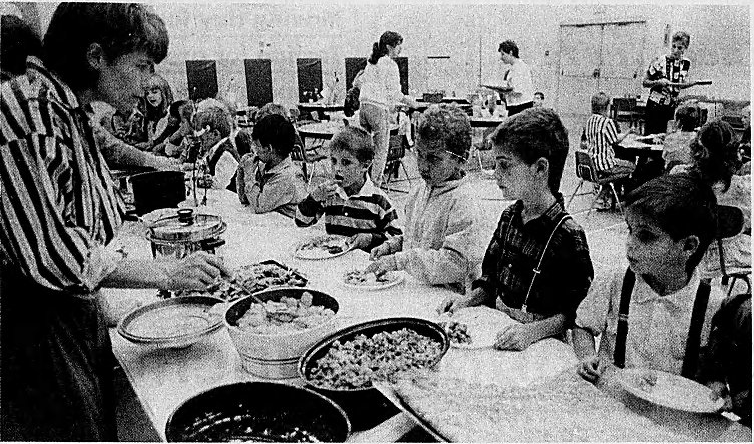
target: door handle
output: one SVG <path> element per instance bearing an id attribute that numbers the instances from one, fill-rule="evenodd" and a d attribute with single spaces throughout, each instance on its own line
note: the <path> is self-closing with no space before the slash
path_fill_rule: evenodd
<path id="1" fill-rule="evenodd" d="M 600 68 L 595 68 L 592 75 L 593 75 L 594 78 L 599 78 L 601 74 L 601 72 Z"/>

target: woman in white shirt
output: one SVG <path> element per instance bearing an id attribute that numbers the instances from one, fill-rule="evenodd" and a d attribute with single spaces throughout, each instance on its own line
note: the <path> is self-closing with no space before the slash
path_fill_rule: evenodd
<path id="1" fill-rule="evenodd" d="M 385 167 L 389 145 L 390 115 L 395 109 L 396 102 L 402 102 L 411 107 L 418 107 L 415 101 L 401 92 L 400 78 L 397 64 L 393 59 L 400 54 L 403 40 L 401 35 L 392 31 L 386 31 L 380 38 L 379 42 L 374 43 L 372 53 L 360 79 L 360 125 L 372 134 L 375 150 L 371 176 L 378 187 L 381 183 L 383 171 Z"/>

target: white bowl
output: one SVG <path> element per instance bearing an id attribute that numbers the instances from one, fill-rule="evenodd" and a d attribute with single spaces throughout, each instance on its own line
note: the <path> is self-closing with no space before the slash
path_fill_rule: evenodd
<path id="1" fill-rule="evenodd" d="M 284 287 L 260 291 L 254 295 L 264 301 L 278 301 L 283 297 L 291 297 L 299 300 L 306 291 L 313 296 L 313 305 L 323 306 L 335 312 L 335 316 L 321 324 L 307 329 L 277 334 L 263 334 L 249 332 L 238 327 L 238 321 L 256 301 L 249 296 L 240 299 L 229 305 L 223 317 L 223 322 L 227 328 L 231 339 L 240 356 L 243 368 L 250 373 L 265 378 L 278 379 L 293 378 L 298 376 L 297 366 L 300 358 L 310 347 L 329 334 L 336 330 L 339 307 L 337 300 L 326 293 L 305 288 L 293 287 Z"/>

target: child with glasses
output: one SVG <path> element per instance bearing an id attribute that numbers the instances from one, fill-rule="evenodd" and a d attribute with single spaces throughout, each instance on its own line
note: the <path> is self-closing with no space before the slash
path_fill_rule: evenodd
<path id="1" fill-rule="evenodd" d="M 404 270 L 423 282 L 434 285 L 444 285 L 458 292 L 465 292 L 466 283 L 479 274 L 479 266 L 484 253 L 484 237 L 481 232 L 480 209 L 475 190 L 463 171 L 471 145 L 471 126 L 468 118 L 462 110 L 454 106 L 441 106 L 433 105 L 424 112 L 418 124 L 416 145 L 419 171 L 424 183 L 412 191 L 408 198 L 405 209 L 406 225 L 403 236 L 395 236 L 371 251 L 370 259 L 375 261 L 365 270 L 380 275 L 391 270 Z"/>

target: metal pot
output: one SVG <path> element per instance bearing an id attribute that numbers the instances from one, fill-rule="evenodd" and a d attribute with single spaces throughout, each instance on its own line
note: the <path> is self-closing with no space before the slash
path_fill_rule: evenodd
<path id="1" fill-rule="evenodd" d="M 196 251 L 205 251 L 212 254 L 216 254 L 219 248 L 225 244 L 225 240 L 221 239 L 220 235 L 225 231 L 227 226 L 218 215 L 195 213 L 193 209 L 178 209 L 175 213 L 159 219 L 149 225 L 146 236 L 151 242 L 152 253 L 154 257 L 168 257 L 180 259 Z"/>

